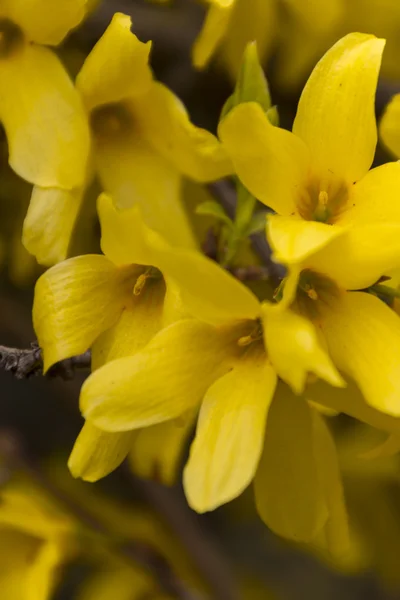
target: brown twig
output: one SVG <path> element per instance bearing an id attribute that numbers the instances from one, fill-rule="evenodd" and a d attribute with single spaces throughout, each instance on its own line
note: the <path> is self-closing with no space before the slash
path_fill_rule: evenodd
<path id="1" fill-rule="evenodd" d="M 43 374 L 43 361 L 41 349 L 36 343 L 32 343 L 30 349 L 19 349 L 0 345 L 0 369 L 4 370 L 12 374 L 18 379 L 24 379 L 38 375 Z M 89 351 L 82 354 L 65 359 L 53 365 L 47 374 L 50 377 L 60 377 L 65 380 L 72 379 L 76 371 L 82 369 L 86 370 L 91 368 L 91 355 Z"/>

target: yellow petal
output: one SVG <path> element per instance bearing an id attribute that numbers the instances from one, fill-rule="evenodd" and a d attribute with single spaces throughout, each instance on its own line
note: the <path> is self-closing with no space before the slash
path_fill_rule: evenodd
<path id="1" fill-rule="evenodd" d="M 232 160 L 236 172 L 243 183 L 255 197 L 280 214 L 285 215 L 295 214 L 297 210 L 297 202 L 308 175 L 309 167 L 309 155 L 308 150 L 302 141 L 292 133 L 274 126 L 269 122 L 260 105 L 253 103 L 244 103 L 231 110 L 220 124 L 219 133 L 221 140 Z"/>
<path id="2" fill-rule="evenodd" d="M 344 234 L 347 228 L 337 225 L 333 226 L 328 224 L 312 221 L 306 221 L 297 217 L 288 217 L 277 215 L 268 215 L 267 224 L 267 236 L 272 248 L 276 260 L 285 264 L 294 264 L 299 263 L 328 244 L 334 239 Z"/>
<path id="3" fill-rule="evenodd" d="M 86 107 L 90 110 L 97 106 L 110 103 L 115 103 L 123 99 L 144 93 L 150 87 L 152 74 L 148 64 L 149 54 L 151 47 L 151 42 L 143 43 L 131 32 L 131 18 L 121 13 L 116 13 L 107 29 L 88 56 L 77 78 L 76 85 L 84 100 Z"/>
<path id="4" fill-rule="evenodd" d="M 177 96 L 162 84 L 154 82 L 148 93 L 133 100 L 133 109 L 140 126 L 140 131 L 151 146 L 165 158 L 170 161 L 179 172 L 200 182 L 210 181 L 221 178 L 233 172 L 233 167 L 223 147 L 216 137 L 206 130 L 193 125 L 184 106 Z"/>
<path id="5" fill-rule="evenodd" d="M 85 418 L 90 418 L 97 427 L 110 431 L 125 431 L 155 424 L 177 417 L 198 405 L 207 389 L 215 380 L 229 370 L 233 359 L 229 349 L 233 345 L 231 338 L 212 327 L 192 320 L 182 320 L 160 331 L 143 350 L 130 357 L 122 358 L 108 363 L 96 371 L 87 379 L 82 387 L 80 405 Z"/>
<path id="6" fill-rule="evenodd" d="M 314 410 L 312 414 L 313 428 L 314 454 L 320 481 L 324 493 L 329 515 L 325 525 L 325 537 L 329 551 L 334 555 L 345 555 L 350 545 L 350 539 L 349 526 L 343 488 L 340 471 L 337 453 L 333 438 L 325 421 L 318 411 Z"/>
<path id="7" fill-rule="evenodd" d="M 131 272 L 125 269 L 118 269 L 104 257 L 99 255 L 89 255 L 69 259 L 53 267 L 41 276 L 36 284 L 33 311 L 33 320 L 35 331 L 44 354 L 44 368 L 45 372 L 52 364 L 65 358 L 85 352 L 100 334 L 115 323 L 122 311 L 133 285 Z"/>
<path id="8" fill-rule="evenodd" d="M 135 129 L 129 129 L 119 135 L 107 137 L 98 141 L 95 151 L 96 164 L 101 182 L 105 191 L 111 195 L 118 208 L 125 209 L 135 206 L 139 207 L 144 220 L 147 225 L 178 245 L 190 247 L 194 245 L 193 236 L 182 201 L 181 186 L 181 177 L 174 167 L 147 144 Z"/>
<path id="9" fill-rule="evenodd" d="M 58 45 L 68 33 L 72 29 L 79 25 L 85 15 L 87 0 L 57 0 L 56 6 L 53 0 L 5 0 L 2 4 L 2 8 L 7 14 L 8 18 L 21 27 L 28 39 L 38 44 L 49 45 Z"/>
<path id="10" fill-rule="evenodd" d="M 344 13 L 344 7 L 341 0 L 328 0 L 325 2 L 322 11 L 319 0 L 303 0 L 301 3 L 296 0 L 284 0 L 284 3 L 295 19 L 297 27 L 301 26 L 307 29 L 307 34 L 318 33 L 330 33 L 337 24 Z"/>
<path id="11" fill-rule="evenodd" d="M 195 438 L 191 448 L 189 460 L 184 471 L 184 488 L 190 507 L 201 513 L 212 510 L 236 497 L 249 485 L 255 474 L 262 450 L 267 412 L 275 390 L 277 378 L 275 372 L 263 353 L 252 353 L 245 357 L 227 374 L 216 381 L 209 389 L 202 403 Z"/>
<path id="12" fill-rule="evenodd" d="M 90 421 L 86 421 L 75 443 L 68 461 L 68 467 L 73 477 L 82 479 L 89 482 L 94 482 L 106 476 L 117 468 L 124 460 L 132 447 L 134 439 L 134 432 L 111 433 L 103 431 L 94 426 Z"/>
<path id="13" fill-rule="evenodd" d="M 205 67 L 216 51 L 228 30 L 232 11 L 236 0 L 231 0 L 227 2 L 213 2 L 208 11 L 200 33 L 197 38 L 193 47 L 192 54 L 193 63 L 196 68 L 201 69 Z"/>
<path id="14" fill-rule="evenodd" d="M 150 479 L 154 479 L 166 485 L 173 485 L 177 482 L 177 478 L 186 447 L 194 426 L 194 414 L 192 414 L 139 430 L 136 434 L 132 449 L 129 455 L 129 462 L 134 473 L 140 477 Z"/>
<path id="15" fill-rule="evenodd" d="M 357 183 L 351 187 L 348 201 L 346 209 L 337 219 L 337 223 L 341 225 L 345 225 L 349 224 L 353 225 L 387 223 L 400 223 L 400 208 L 398 199 L 400 192 L 400 162 L 392 162 L 380 166 L 371 170 Z"/>
<path id="16" fill-rule="evenodd" d="M 260 305 L 254 294 L 225 270 L 199 252 L 177 248 L 178 242 L 172 247 L 146 227 L 137 210 L 131 209 L 118 214 L 107 197 L 103 196 L 99 198 L 99 212 L 102 225 L 102 248 L 106 255 L 119 265 L 126 261 L 152 265 L 160 269 L 164 276 L 173 279 L 180 290 L 183 302 L 189 313 L 204 321 L 217 324 L 237 319 L 258 318 L 260 311 Z"/>
<path id="17" fill-rule="evenodd" d="M 394 456 L 400 452 L 400 435 L 392 433 L 382 442 L 367 452 L 364 452 L 361 456 L 365 459 L 371 460 L 375 460 L 379 458 L 385 458 Z"/>
<path id="18" fill-rule="evenodd" d="M 335 239 L 319 251 L 306 259 L 303 266 L 319 273 L 324 274 L 334 280 L 337 285 L 345 289 L 351 290 L 363 289 L 377 282 L 381 276 L 398 267 L 400 263 L 400 229 L 399 224 L 377 223 L 377 225 L 363 225 L 351 227 L 341 236 Z"/>
<path id="19" fill-rule="evenodd" d="M 350 184 L 362 178 L 370 167 L 374 156 L 377 139 L 375 112 L 375 92 L 385 40 L 378 39 L 373 36 L 359 33 L 351 33 L 340 40 L 325 54 L 314 69 L 302 93 L 292 131 L 305 141 L 311 152 L 311 160 L 314 173 L 323 181 L 329 181 L 333 178 Z"/>
<path id="20" fill-rule="evenodd" d="M 396 94 L 387 105 L 381 120 L 379 130 L 380 136 L 384 144 L 391 153 L 398 158 L 400 158 L 400 94 Z"/>
<path id="21" fill-rule="evenodd" d="M 255 493 L 257 509 L 262 519 L 271 530 L 284 537 L 298 541 L 310 542 L 324 525 L 328 517 L 328 510 L 324 493 L 319 478 L 313 441 L 313 426 L 311 410 L 303 398 L 294 396 L 287 386 L 280 385 L 271 405 L 267 422 L 264 450 L 255 479 Z"/>
<path id="22" fill-rule="evenodd" d="M 50 266 L 67 258 L 70 241 L 81 206 L 84 192 L 83 188 L 76 188 L 72 190 L 65 190 L 57 188 L 43 188 L 34 186 L 27 214 L 24 221 L 22 241 L 26 249 L 35 256 L 40 265 Z"/>
<path id="23" fill-rule="evenodd" d="M 345 384 L 328 355 L 320 345 L 314 325 L 307 319 L 291 310 L 284 310 L 280 311 L 268 310 L 268 305 L 263 305 L 263 315 L 264 337 L 268 355 L 279 376 L 292 387 L 293 391 L 299 395 L 303 392 L 309 373 L 313 373 L 335 386 L 343 387 Z"/>
<path id="24" fill-rule="evenodd" d="M 321 320 L 321 329 L 326 339 L 329 351 L 337 367 L 356 381 L 366 400 L 371 406 L 396 417 L 400 416 L 400 321 L 398 315 L 376 297 L 362 292 L 345 293 L 327 308 Z"/>
<path id="25" fill-rule="evenodd" d="M 6 131 L 9 147 L 9 163 L 19 176 L 39 186 L 69 189 L 82 185 L 85 179 L 89 149 L 89 130 L 87 118 L 78 94 L 59 60 L 53 52 L 47 49 L 33 45 L 25 45 L 21 50 L 7 60 L 0 61 L 0 77 L 2 92 L 0 99 L 0 117 Z"/>
<path id="26" fill-rule="evenodd" d="M 163 317 L 163 304 L 165 293 L 165 285 L 162 279 L 148 282 L 138 296 L 132 294 L 117 322 L 98 337 L 92 346 L 92 370 L 97 369 L 107 362 L 126 356 L 131 356 L 143 348 L 162 327 Z"/>

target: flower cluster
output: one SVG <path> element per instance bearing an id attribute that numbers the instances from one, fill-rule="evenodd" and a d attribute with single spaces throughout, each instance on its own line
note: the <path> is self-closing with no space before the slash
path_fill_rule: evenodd
<path id="1" fill-rule="evenodd" d="M 148 62 L 152 42 L 142 42 L 131 30 L 131 17 L 117 13 L 83 62 L 74 83 L 50 45 L 56 45 L 85 18 L 90 6 L 83 0 L 58 0 L 56 8 L 45 0 L 5 2 L 0 21 L 0 116 L 7 136 L 10 168 L 34 187 L 22 233 L 23 245 L 47 269 L 36 282 L 32 319 L 47 371 L 58 362 L 91 350 L 92 372 L 81 387 L 80 408 L 85 421 L 68 461 L 72 476 L 93 482 L 107 476 L 127 458 L 137 475 L 174 484 L 184 460 L 183 483 L 188 504 L 199 513 L 210 511 L 238 497 L 249 485 L 253 485 L 257 510 L 264 523 L 277 534 L 332 555 L 340 562 L 353 545 L 338 453 L 329 418 L 344 413 L 382 431 L 388 439 L 374 454 L 400 449 L 400 310 L 396 300 L 400 269 L 400 161 L 373 167 L 378 135 L 374 99 L 386 40 L 365 33 L 347 33 L 332 45 L 315 66 L 302 92 L 291 132 L 281 127 L 257 53 L 264 57 L 276 42 L 264 24 L 277 31 L 279 19 L 285 18 L 321 47 L 330 36 L 336 39 L 352 21 L 342 1 L 327 1 L 323 17 L 314 22 L 315 1 L 210 0 L 206 21 L 193 49 L 193 64 L 203 68 L 217 48 L 238 80 L 222 111 L 216 135 L 195 125 L 178 97 L 154 77 Z M 46 540 L 34 541 L 36 557 L 28 578 L 40 576 L 47 589 L 70 539 L 69 521 L 58 517 L 45 525 Z M 75 255 L 72 242 L 93 194 L 101 230 L 101 252 Z M 232 211 L 209 197 L 192 215 L 184 190 L 188 180 L 211 191 L 224 182 L 236 200 Z M 400 95 L 388 104 L 380 128 L 383 144 L 400 159 Z M 27 510 L 22 534 L 7 530 L 12 549 L 37 530 Z M 248 242 L 255 237 L 272 252 L 265 265 L 249 249 Z M 192 222 L 211 217 L 208 246 Z M 126 580 L 141 576 L 147 591 L 147 577 L 126 570 Z M 7 516 L 8 499 L 0 511 L 0 529 Z M 24 541 L 21 561 L 32 547 Z M 294 37 L 289 44 L 291 54 L 299 41 Z"/>

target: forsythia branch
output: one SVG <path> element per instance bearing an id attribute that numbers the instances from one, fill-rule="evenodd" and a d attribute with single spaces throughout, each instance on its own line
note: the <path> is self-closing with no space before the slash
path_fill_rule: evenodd
<path id="1" fill-rule="evenodd" d="M 0 345 L 0 369 L 4 370 L 11 373 L 18 379 L 25 379 L 37 375 L 43 374 L 43 361 L 41 349 L 34 341 L 29 349 L 19 349 Z M 48 376 L 53 377 L 60 377 L 65 380 L 72 379 L 76 371 L 83 369 L 85 370 L 90 369 L 91 361 L 91 355 L 89 351 L 82 354 L 68 358 L 57 363 L 49 370 Z"/>

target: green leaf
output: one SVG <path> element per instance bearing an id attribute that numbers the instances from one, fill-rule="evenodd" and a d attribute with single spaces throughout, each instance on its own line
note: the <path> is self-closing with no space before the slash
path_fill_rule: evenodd
<path id="1" fill-rule="evenodd" d="M 279 115 L 277 106 L 272 106 L 266 111 L 266 115 L 271 124 L 277 127 L 279 126 Z"/>
<path id="2" fill-rule="evenodd" d="M 246 102 L 258 102 L 266 112 L 271 108 L 271 100 L 268 83 L 263 70 L 260 64 L 258 55 L 256 42 L 255 41 L 248 44 L 244 53 L 234 93 L 234 105 Z"/>
<path id="3" fill-rule="evenodd" d="M 231 227 L 233 225 L 232 221 L 229 217 L 225 212 L 222 206 L 217 202 L 210 200 L 211 201 L 206 201 L 198 205 L 195 212 L 200 215 L 204 215 L 211 216 L 223 222 Z"/>
<path id="4" fill-rule="evenodd" d="M 247 235 L 252 235 L 261 232 L 265 232 L 266 226 L 266 219 L 267 211 L 259 211 L 253 215 L 248 227 L 247 231 Z"/>

